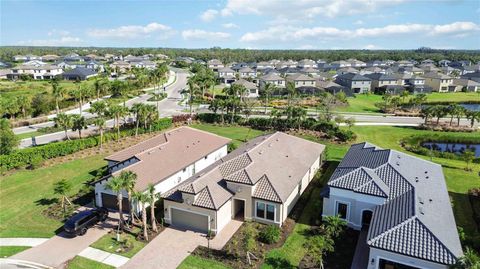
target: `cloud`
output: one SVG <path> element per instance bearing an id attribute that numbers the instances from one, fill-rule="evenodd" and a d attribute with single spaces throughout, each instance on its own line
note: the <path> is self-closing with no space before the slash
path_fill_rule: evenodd
<path id="1" fill-rule="evenodd" d="M 32 40 L 22 41 L 18 42 L 18 45 L 27 46 L 73 46 L 80 45 L 84 42 L 79 37 L 65 36 L 61 37 L 48 39 L 42 39 Z"/>
<path id="2" fill-rule="evenodd" d="M 212 21 L 219 13 L 219 11 L 212 9 L 208 9 L 200 15 L 201 20 L 205 21 L 206 22 Z"/>
<path id="3" fill-rule="evenodd" d="M 382 49 L 376 45 L 372 44 L 370 44 L 365 46 L 364 45 L 364 49 L 371 50 Z"/>
<path id="4" fill-rule="evenodd" d="M 419 35 L 438 36 L 442 35 L 459 36 L 466 36 L 474 33 L 480 31 L 480 26 L 472 22 L 456 22 L 442 25 L 420 24 L 406 24 L 388 25 L 383 27 L 348 29 L 341 29 L 333 27 L 304 27 L 282 26 L 275 26 L 255 32 L 246 32 L 239 40 L 245 42 L 300 41 L 311 39 L 317 40 L 334 39 L 338 39 L 345 40 L 355 38 L 364 38 L 405 35 Z"/>
<path id="5" fill-rule="evenodd" d="M 397 5 L 405 1 L 403 0 L 380 1 L 362 0 L 350 0 L 346 1 L 338 0 L 325 0 L 321 1 L 315 0 L 287 1 L 267 0 L 228 0 L 221 13 L 226 14 L 255 15 L 265 15 L 280 18 L 314 18 L 319 15 L 331 18 L 343 15 L 347 15 L 367 13 L 372 13 L 385 6 Z"/>
<path id="6" fill-rule="evenodd" d="M 355 25 L 361 25 L 365 23 L 361 20 L 358 20 L 353 23 Z"/>
<path id="7" fill-rule="evenodd" d="M 224 23 L 226 24 L 222 24 L 222 27 L 229 29 L 235 28 L 239 28 L 239 26 L 234 23 Z"/>
<path id="8" fill-rule="evenodd" d="M 87 35 L 98 38 L 125 38 L 129 39 L 143 37 L 150 37 L 152 34 L 163 35 L 164 38 L 170 37 L 174 32 L 172 28 L 168 26 L 159 23 L 153 22 L 144 26 L 140 25 L 131 25 L 121 26 L 116 28 L 98 29 L 91 29 L 87 31 Z"/>
<path id="9" fill-rule="evenodd" d="M 186 30 L 182 31 L 182 37 L 186 40 L 208 40 L 214 42 L 214 41 L 218 41 L 225 40 L 231 37 L 230 33 L 222 32 L 211 32 L 203 30 L 195 29 L 189 29 L 191 30 Z"/>
<path id="10" fill-rule="evenodd" d="M 49 36 L 69 36 L 70 34 L 70 32 L 65 30 L 60 30 L 54 29 L 50 31 L 46 34 Z"/>

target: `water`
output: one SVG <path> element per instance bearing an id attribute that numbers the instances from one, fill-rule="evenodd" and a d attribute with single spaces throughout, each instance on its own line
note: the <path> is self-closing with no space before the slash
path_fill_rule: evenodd
<path id="1" fill-rule="evenodd" d="M 480 104 L 459 104 L 462 106 L 466 109 L 468 110 L 475 111 L 480 111 Z"/>
<path id="2" fill-rule="evenodd" d="M 456 143 L 433 142 L 432 142 L 426 142 L 422 144 L 423 147 L 434 150 L 444 152 L 450 152 L 461 155 L 466 149 L 473 150 L 475 153 L 475 157 L 480 157 L 480 144 Z"/>

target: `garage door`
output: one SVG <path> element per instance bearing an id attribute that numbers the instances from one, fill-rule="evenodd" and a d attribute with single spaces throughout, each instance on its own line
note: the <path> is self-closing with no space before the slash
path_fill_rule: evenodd
<path id="1" fill-rule="evenodd" d="M 102 193 L 102 203 L 103 207 L 113 210 L 118 210 L 117 200 L 117 196 L 116 195 L 106 194 L 107 193 Z M 128 200 L 127 198 L 123 198 L 122 206 L 122 210 L 125 212 L 128 212 L 129 210 L 129 205 Z"/>
<path id="2" fill-rule="evenodd" d="M 208 231 L 208 218 L 207 216 L 185 211 L 171 208 L 172 225 L 180 228 L 192 230 L 200 232 L 207 233 Z"/>

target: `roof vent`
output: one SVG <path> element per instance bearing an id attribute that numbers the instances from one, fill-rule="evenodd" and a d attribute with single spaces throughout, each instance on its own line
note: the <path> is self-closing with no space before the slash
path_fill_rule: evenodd
<path id="1" fill-rule="evenodd" d="M 287 158 L 290 156 L 286 155 L 284 156 Z"/>
<path id="2" fill-rule="evenodd" d="M 258 152 L 260 155 L 263 154 L 263 150 L 262 150 Z"/>
<path id="3" fill-rule="evenodd" d="M 429 202 L 433 202 L 433 198 L 432 200 L 430 197 Z"/>
<path id="4" fill-rule="evenodd" d="M 419 210 L 422 215 L 425 215 L 424 208 L 423 207 L 419 207 Z"/>
<path id="5" fill-rule="evenodd" d="M 398 166 L 401 164 L 397 161 L 396 164 Z"/>
<path id="6" fill-rule="evenodd" d="M 426 176 L 426 179 L 429 179 L 429 176 Z"/>
<path id="7" fill-rule="evenodd" d="M 429 173 L 427 172 L 429 171 L 425 171 L 425 174 Z"/>
<path id="8" fill-rule="evenodd" d="M 418 197 L 419 202 L 420 204 L 424 204 L 424 201 L 422 197 Z"/>

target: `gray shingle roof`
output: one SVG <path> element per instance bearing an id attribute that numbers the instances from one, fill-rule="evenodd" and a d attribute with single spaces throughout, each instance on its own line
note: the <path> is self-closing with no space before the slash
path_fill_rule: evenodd
<path id="1" fill-rule="evenodd" d="M 385 203 L 374 208 L 372 221 L 368 233 L 367 242 L 369 246 L 443 264 L 452 264 L 462 255 L 462 251 L 443 173 L 441 166 L 407 154 L 393 150 L 384 150 L 368 143 L 360 143 L 352 146 L 330 179 L 328 185 L 332 187 L 347 189 L 357 192 L 381 197 L 385 197 Z"/>

